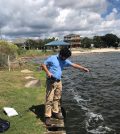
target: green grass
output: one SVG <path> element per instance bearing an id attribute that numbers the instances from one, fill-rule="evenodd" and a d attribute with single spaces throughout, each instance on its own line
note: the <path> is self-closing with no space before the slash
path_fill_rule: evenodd
<path id="1" fill-rule="evenodd" d="M 0 118 L 6 119 L 6 120 L 10 121 L 11 126 L 10 127 L 5 133 L 8 134 L 42 134 L 45 132 L 44 121 L 44 108 L 45 92 L 45 73 L 41 71 L 42 72 L 35 72 L 32 74 L 31 75 L 41 80 L 41 87 L 27 88 L 24 87 L 25 83 L 29 80 L 25 80 L 25 77 L 29 75 L 28 74 L 24 74 L 19 71 L 10 71 L 12 72 L 4 71 L 0 71 Z M 17 116 L 12 117 L 8 117 L 3 111 L 3 107 L 11 107 L 15 108 L 19 115 Z"/>
<path id="2" fill-rule="evenodd" d="M 56 52 L 51 51 L 53 50 L 49 51 L 46 51 L 46 52 L 39 50 L 27 50 L 20 55 L 21 56 L 31 56 L 29 57 L 36 56 L 42 56 L 51 55 L 55 53 Z"/>

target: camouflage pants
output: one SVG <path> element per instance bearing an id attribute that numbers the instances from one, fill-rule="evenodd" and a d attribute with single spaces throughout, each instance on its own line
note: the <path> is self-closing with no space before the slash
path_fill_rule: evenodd
<path id="1" fill-rule="evenodd" d="M 59 82 L 53 81 L 49 79 L 47 79 L 46 84 L 47 88 L 46 86 L 46 96 L 45 111 L 45 117 L 51 117 L 52 116 L 52 112 L 57 113 L 61 110 L 60 102 L 61 98 L 62 90 L 62 83 L 60 80 Z"/>

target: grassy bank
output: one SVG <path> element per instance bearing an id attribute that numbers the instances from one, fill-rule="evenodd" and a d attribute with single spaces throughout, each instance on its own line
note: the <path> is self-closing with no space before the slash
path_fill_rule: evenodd
<path id="1" fill-rule="evenodd" d="M 43 126 L 44 116 L 44 108 L 43 103 L 44 105 L 45 91 L 45 76 L 44 72 L 35 72 L 35 71 L 31 74 L 26 74 L 22 73 L 19 71 L 10 71 L 12 72 L 4 71 L 0 71 L 0 118 L 6 119 L 6 120 L 10 121 L 11 126 L 9 130 L 5 132 L 7 133 L 5 134 L 43 134 L 45 131 L 45 127 Z M 25 88 L 25 84 L 28 80 L 25 79 L 26 76 L 30 76 L 30 75 L 40 79 L 41 81 L 41 87 L 27 88 Z M 17 116 L 12 117 L 8 117 L 3 111 L 3 107 L 11 107 L 15 108 L 19 115 Z"/>
<path id="2" fill-rule="evenodd" d="M 26 56 L 24 57 L 31 56 L 29 57 L 36 56 L 45 56 L 54 54 L 56 52 L 51 51 L 53 50 L 49 51 L 47 50 L 46 52 L 39 50 L 26 50 L 22 51 L 22 52 L 19 56 L 19 57 L 23 57 Z"/>

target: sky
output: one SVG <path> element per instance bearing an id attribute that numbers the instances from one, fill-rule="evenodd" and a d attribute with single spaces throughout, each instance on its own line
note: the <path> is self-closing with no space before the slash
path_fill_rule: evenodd
<path id="1" fill-rule="evenodd" d="M 61 39 L 66 35 L 71 34 L 78 34 L 82 37 L 102 36 L 106 34 L 111 33 L 116 35 L 120 38 L 120 0 L 0 0 L 0 37 L 4 39 L 25 38 L 46 38 L 55 37 Z"/>

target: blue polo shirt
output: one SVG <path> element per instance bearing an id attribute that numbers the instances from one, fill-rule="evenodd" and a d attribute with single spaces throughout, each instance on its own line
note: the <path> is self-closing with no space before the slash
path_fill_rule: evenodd
<path id="1" fill-rule="evenodd" d="M 73 63 L 67 59 L 66 60 L 62 60 L 58 55 L 54 55 L 50 56 L 46 61 L 45 59 L 44 63 L 47 67 L 50 72 L 52 73 L 53 77 L 55 77 L 57 79 L 61 79 L 62 73 L 62 69 L 63 71 L 64 67 L 68 67 L 72 65 Z"/>

